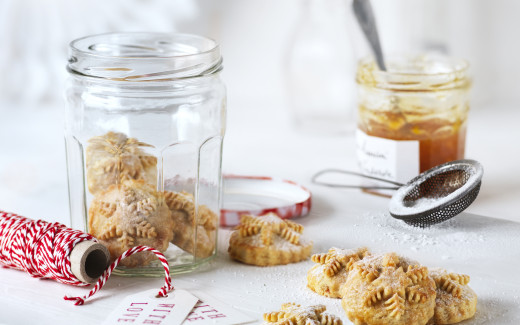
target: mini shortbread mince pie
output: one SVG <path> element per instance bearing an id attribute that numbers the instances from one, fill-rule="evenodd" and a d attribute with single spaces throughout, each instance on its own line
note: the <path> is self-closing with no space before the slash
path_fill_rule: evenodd
<path id="1" fill-rule="evenodd" d="M 262 216 L 243 215 L 240 222 L 231 235 L 228 250 L 231 258 L 249 264 L 261 266 L 280 265 L 298 262 L 308 258 L 311 252 L 313 243 L 300 237 L 303 231 L 303 226 L 294 222 L 282 219 L 273 213 L 269 213 Z"/>
<path id="2" fill-rule="evenodd" d="M 316 264 L 307 272 L 307 284 L 310 289 L 323 296 L 334 298 L 342 298 L 342 288 L 346 282 L 349 273 L 354 263 L 369 255 L 367 248 L 359 248 L 355 250 L 351 249 L 342 249 L 333 247 L 326 253 L 312 255 L 311 259 Z"/>
<path id="3" fill-rule="evenodd" d="M 435 281 L 430 277 L 427 268 L 417 263 L 392 253 L 368 256 L 354 264 L 345 284 L 342 305 L 349 319 L 356 325 L 425 325 L 434 314 L 436 291 Z"/>
<path id="4" fill-rule="evenodd" d="M 126 180 L 137 180 L 142 179 L 146 182 L 155 186 L 157 183 L 157 158 L 152 155 L 145 152 L 143 148 L 152 146 L 148 144 L 141 142 L 134 138 L 128 138 L 125 134 L 117 132 L 109 132 L 101 136 L 97 136 L 88 140 L 89 145 L 87 146 L 86 153 L 87 182 L 90 193 L 94 194 L 107 189 L 110 185 L 119 184 Z"/>
<path id="5" fill-rule="evenodd" d="M 434 316 L 428 324 L 444 325 L 445 324 L 453 324 L 473 317 L 476 311 L 477 301 L 477 295 L 468 285 L 470 278 L 468 275 L 459 274 L 455 273 L 451 273 L 443 269 L 435 268 L 430 271 L 431 276 L 435 282 L 437 290 L 436 302 Z"/>
<path id="6" fill-rule="evenodd" d="M 205 205 L 201 205 L 195 206 L 193 194 L 185 192 L 172 192 L 166 191 L 164 194 L 166 203 L 171 213 L 174 224 L 174 235 L 172 243 L 184 250 L 200 258 L 204 258 L 213 255 L 215 247 L 218 225 L 218 215 Z M 194 248 L 194 241 L 196 243 Z"/>
<path id="7" fill-rule="evenodd" d="M 303 306 L 293 303 L 283 303 L 280 311 L 265 313 L 263 317 L 266 325 L 342 325 L 342 321 L 339 317 L 324 312 L 327 308 L 323 305 Z"/>
<path id="8" fill-rule="evenodd" d="M 164 201 L 163 193 L 156 191 L 154 187 L 141 180 L 128 180 L 118 185 L 112 185 L 106 190 L 99 192 L 95 197 L 90 205 L 88 219 L 89 233 L 98 239 L 108 248 L 113 261 L 125 251 L 130 248 L 141 245 L 152 247 L 162 252 L 166 251 L 173 236 L 174 223 L 171 217 L 171 213 Z M 149 264 L 156 256 L 150 252 L 143 252 L 129 257 L 122 260 L 120 265 L 130 267 L 143 266 Z"/>

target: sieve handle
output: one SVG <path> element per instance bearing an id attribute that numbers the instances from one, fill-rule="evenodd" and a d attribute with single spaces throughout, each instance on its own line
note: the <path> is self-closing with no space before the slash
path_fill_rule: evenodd
<path id="1" fill-rule="evenodd" d="M 396 190 L 405 184 L 403 184 L 398 182 L 366 175 L 356 172 L 344 170 L 336 169 L 326 169 L 321 171 L 320 171 L 313 175 L 311 180 L 314 184 L 338 188 L 347 188 L 364 189 L 368 190 L 373 189 L 385 189 Z M 318 178 L 328 173 L 338 173 L 356 176 L 360 177 L 374 180 L 394 185 L 396 186 L 368 186 L 348 184 L 340 184 L 330 183 L 318 180 Z"/>

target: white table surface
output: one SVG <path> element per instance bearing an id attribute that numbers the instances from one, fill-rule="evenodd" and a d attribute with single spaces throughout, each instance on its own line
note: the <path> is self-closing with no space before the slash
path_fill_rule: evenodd
<path id="1" fill-rule="evenodd" d="M 314 241 L 314 253 L 323 252 L 332 246 L 347 248 L 365 246 L 377 252 L 391 250 L 416 259 L 429 266 L 439 266 L 471 275 L 471 285 L 480 297 L 476 318 L 464 324 L 520 324 L 520 282 L 516 271 L 520 266 L 520 181 L 517 170 L 520 165 L 520 126 L 520 112 L 512 106 L 482 108 L 472 111 L 468 127 L 467 157 L 479 160 L 484 166 L 485 174 L 480 195 L 470 208 L 452 221 L 429 230 L 412 229 L 390 219 L 386 213 L 388 199 L 365 194 L 359 191 L 326 188 L 310 184 L 310 176 L 318 170 L 329 167 L 355 169 L 354 141 L 351 136 L 301 134 L 292 130 L 288 123 L 289 119 L 283 108 L 267 100 L 263 102 L 229 101 L 229 116 L 224 155 L 224 172 L 251 175 L 268 175 L 294 180 L 309 188 L 313 194 L 313 207 L 309 215 L 297 220 L 305 226 L 304 236 Z M 46 107 L 39 109 L 12 107 L 4 103 L 0 108 L 0 209 L 33 218 L 69 224 L 61 109 Z M 191 290 L 202 290 L 259 319 L 264 312 L 277 310 L 282 302 L 292 301 L 304 304 L 323 304 L 349 324 L 338 300 L 321 297 L 306 288 L 305 274 L 313 263 L 308 261 L 291 265 L 265 268 L 243 265 L 229 260 L 226 253 L 229 230 L 220 230 L 219 255 L 205 270 L 173 277 L 175 287 Z M 162 286 L 162 279 L 112 277 L 104 288 L 84 306 L 75 306 L 61 298 L 65 295 L 85 295 L 88 289 L 68 286 L 47 280 L 34 279 L 21 271 L 0 268 L 0 324 L 98 324 L 125 295 Z"/>

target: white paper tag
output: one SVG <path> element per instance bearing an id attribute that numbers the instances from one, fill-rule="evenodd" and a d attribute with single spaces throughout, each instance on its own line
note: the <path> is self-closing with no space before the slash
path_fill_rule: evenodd
<path id="1" fill-rule="evenodd" d="M 168 294 L 168 297 L 156 297 L 158 290 L 154 289 L 142 292 L 134 295 L 128 296 L 120 303 L 104 322 L 103 325 L 124 324 L 137 324 L 174 325 L 181 324 L 197 303 L 199 299 L 188 292 L 184 290 L 175 289 Z"/>
<path id="2" fill-rule="evenodd" d="M 187 317 L 183 324 L 183 325 L 192 324 L 201 325 L 216 324 L 227 325 L 246 324 L 257 320 L 247 315 L 211 296 L 199 291 L 192 291 L 200 300 Z"/>
<path id="3" fill-rule="evenodd" d="M 358 162 L 362 173 L 366 175 L 396 181 L 404 184 L 419 174 L 419 141 L 414 140 L 410 141 L 406 140 L 394 140 L 370 136 L 358 129 L 356 132 L 357 154 Z"/>

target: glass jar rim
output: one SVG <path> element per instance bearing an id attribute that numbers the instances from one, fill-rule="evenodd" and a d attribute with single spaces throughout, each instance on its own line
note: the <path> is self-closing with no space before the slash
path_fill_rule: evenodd
<path id="1" fill-rule="evenodd" d="M 359 61 L 356 77 L 357 84 L 371 86 L 377 88 L 393 90 L 409 90 L 413 91 L 430 90 L 441 90 L 465 87 L 469 87 L 470 83 L 469 72 L 469 63 L 464 59 L 434 54 L 422 54 L 418 55 L 391 55 L 386 58 L 387 71 L 379 70 L 373 57 L 365 57 Z"/>
<path id="2" fill-rule="evenodd" d="M 69 61 L 67 68 L 70 73 L 87 77 L 106 79 L 114 81 L 165 81 L 202 76 L 215 73 L 222 69 L 222 59 L 218 43 L 212 39 L 192 34 L 176 33 L 132 32 L 119 32 L 86 36 L 72 41 L 69 45 Z"/>

